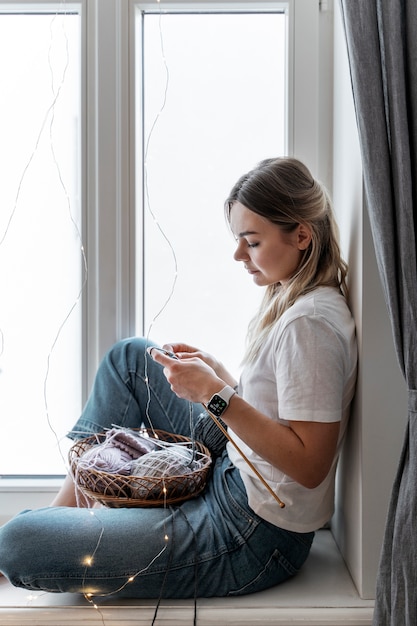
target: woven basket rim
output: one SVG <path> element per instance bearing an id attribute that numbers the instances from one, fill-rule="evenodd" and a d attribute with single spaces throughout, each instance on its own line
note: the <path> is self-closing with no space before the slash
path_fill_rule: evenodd
<path id="1" fill-rule="evenodd" d="M 202 466 L 188 474 L 163 477 L 159 476 L 146 476 L 126 475 L 106 472 L 98 469 L 89 469 L 83 468 L 78 472 L 78 463 L 85 452 L 105 440 L 106 432 L 91 435 L 77 440 L 70 449 L 68 453 L 71 471 L 76 487 L 87 497 L 107 506 L 120 507 L 142 507 L 161 506 L 178 503 L 197 496 L 205 487 L 211 464 L 211 457 L 209 449 L 198 440 L 194 441 L 196 453 L 200 459 L 206 459 Z M 155 434 L 159 439 L 176 443 L 184 443 L 189 450 L 193 444 L 192 440 L 186 436 L 173 434 L 166 431 L 153 429 L 148 431 L 151 436 Z M 134 495 L 141 489 L 149 492 L 147 497 L 138 497 L 125 495 L 131 488 Z M 115 487 L 124 490 L 122 494 L 106 493 L 112 491 Z M 178 493 L 174 490 L 182 483 L 181 489 Z M 155 492 L 159 489 L 163 492 L 155 497 Z M 138 432 L 144 429 L 129 429 Z M 101 485 L 100 490 L 97 490 L 97 484 Z"/>

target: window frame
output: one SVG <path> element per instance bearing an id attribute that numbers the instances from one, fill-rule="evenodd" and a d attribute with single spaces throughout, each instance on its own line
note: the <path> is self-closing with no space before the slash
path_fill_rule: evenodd
<path id="1" fill-rule="evenodd" d="M 141 272 L 140 258 L 135 255 L 135 197 L 142 183 L 135 174 L 139 171 L 135 153 L 135 92 L 133 79 L 135 71 L 134 18 L 136 11 L 160 11 L 158 2 L 103 0 L 77 0 L 63 4 L 53 0 L 28 0 L 18 4 L 0 0 L 0 11 L 35 10 L 47 11 L 56 6 L 81 12 L 82 26 L 82 202 L 84 207 L 82 228 L 88 266 L 88 279 L 83 298 L 83 402 L 92 385 L 98 364 L 104 353 L 116 340 L 135 333 L 136 273 Z M 321 165 L 319 149 L 320 109 L 323 80 L 330 82 L 332 77 L 319 74 L 320 51 L 319 44 L 319 0 L 299 0 L 250 2 L 213 0 L 202 2 L 191 0 L 180 2 L 164 0 L 162 5 L 170 10 L 206 11 L 213 10 L 244 11 L 248 10 L 265 11 L 286 7 L 289 16 L 288 103 L 288 153 L 306 161 L 315 175 L 330 164 Z M 18 479 L 0 479 L 0 524 L 28 504 L 26 495 L 31 494 L 32 506 L 42 503 L 47 491 L 55 492 L 60 481 L 53 478 L 22 477 Z"/>

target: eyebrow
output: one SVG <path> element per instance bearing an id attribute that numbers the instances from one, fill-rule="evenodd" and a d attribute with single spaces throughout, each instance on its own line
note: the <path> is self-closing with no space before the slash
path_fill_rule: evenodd
<path id="1" fill-rule="evenodd" d="M 258 235 L 260 234 L 256 231 L 252 231 L 248 230 L 240 233 L 238 235 L 239 238 L 242 238 L 249 235 Z"/>

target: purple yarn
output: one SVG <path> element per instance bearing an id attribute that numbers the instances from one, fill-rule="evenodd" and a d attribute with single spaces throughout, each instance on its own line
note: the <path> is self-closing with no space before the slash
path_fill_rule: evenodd
<path id="1" fill-rule="evenodd" d="M 88 449 L 82 456 L 77 467 L 84 469 L 96 470 L 108 473 L 126 475 L 130 474 L 130 470 L 132 458 L 127 452 L 110 444 L 105 442 Z"/>
<path id="2" fill-rule="evenodd" d="M 134 432 L 122 429 L 113 428 L 106 433 L 106 441 L 126 452 L 132 459 L 136 459 L 147 453 L 158 449 L 157 444 L 150 438 Z"/>
<path id="3" fill-rule="evenodd" d="M 80 459 L 78 467 L 83 469 L 100 471 L 113 474 L 130 475 L 132 461 L 150 452 L 154 451 L 159 448 L 156 443 L 149 437 L 145 437 L 137 433 L 123 429 L 113 428 L 106 433 L 106 438 L 104 442 L 93 446 L 84 453 Z"/>

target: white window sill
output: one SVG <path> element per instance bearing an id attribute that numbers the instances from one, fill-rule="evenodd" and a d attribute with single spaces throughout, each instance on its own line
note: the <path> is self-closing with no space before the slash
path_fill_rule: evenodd
<path id="1" fill-rule="evenodd" d="M 0 493 L 15 492 L 13 493 L 21 492 L 54 492 L 58 490 L 63 481 L 63 477 L 55 477 L 51 478 L 47 477 L 39 477 L 31 478 L 33 477 L 21 478 L 15 477 L 11 478 L 7 477 L 0 477 Z"/>
<path id="2" fill-rule="evenodd" d="M 24 509 L 35 509 L 48 506 L 58 491 L 64 479 L 65 478 L 8 478 L 0 477 L 0 525 L 4 524 L 9 519 Z"/>
<path id="3" fill-rule="evenodd" d="M 228 625 L 253 626 L 257 624 L 283 626 L 353 626 L 371 626 L 374 602 L 360 598 L 335 543 L 330 530 L 322 530 L 317 533 L 310 556 L 302 570 L 295 578 L 266 591 L 237 598 L 221 598 L 199 599 L 197 606 L 197 626 L 209 626 Z M 4 626 L 26 626 L 38 624 L 45 626 L 76 626 L 84 622 L 100 626 L 149 626 L 154 614 L 155 601 L 125 600 L 107 602 L 97 611 L 85 601 L 82 596 L 67 594 L 30 593 L 24 590 L 14 588 L 5 580 L 0 580 L 0 623 Z M 192 600 L 164 601 L 158 611 L 157 621 L 158 625 L 183 626 L 193 623 L 194 608 Z"/>

